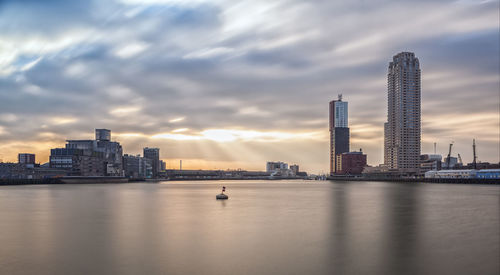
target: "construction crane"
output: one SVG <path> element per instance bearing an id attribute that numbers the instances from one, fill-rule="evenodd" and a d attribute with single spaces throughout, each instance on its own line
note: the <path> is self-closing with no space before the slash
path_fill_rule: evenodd
<path id="1" fill-rule="evenodd" d="M 461 165 L 463 165 L 462 159 L 459 153 L 458 156 L 458 163 Z"/>
<path id="2" fill-rule="evenodd" d="M 475 139 L 473 139 L 473 146 L 472 144 L 473 148 L 473 169 L 475 170 L 477 169 L 477 165 L 476 158 L 477 160 L 476 152 L 476 148 Z"/>
<path id="3" fill-rule="evenodd" d="M 453 142 L 449 144 L 449 150 L 446 162 L 447 168 L 448 169 L 450 169 L 451 152 L 452 151 Z"/>

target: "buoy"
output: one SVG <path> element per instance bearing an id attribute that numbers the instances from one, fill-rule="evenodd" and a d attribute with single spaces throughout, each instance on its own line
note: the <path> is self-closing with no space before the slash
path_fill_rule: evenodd
<path id="1" fill-rule="evenodd" d="M 221 194 L 216 195 L 216 199 L 219 200 L 224 200 L 228 199 L 228 196 L 225 194 L 221 193 Z"/>
<path id="2" fill-rule="evenodd" d="M 224 195 L 225 190 L 225 186 L 223 186 L 222 189 L 222 193 L 221 193 L 217 195 L 216 194 L 216 199 L 219 200 L 227 200 L 228 198 L 228 197 L 225 193 Z"/>

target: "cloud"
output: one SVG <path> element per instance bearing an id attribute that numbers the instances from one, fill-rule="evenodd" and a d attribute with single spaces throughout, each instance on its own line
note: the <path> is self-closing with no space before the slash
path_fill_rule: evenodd
<path id="1" fill-rule="evenodd" d="M 32 149 L 46 161 L 48 146 L 61 146 L 66 138 L 92 138 L 92 129 L 103 127 L 112 129 L 114 137 L 124 145 L 125 152 L 140 153 L 143 146 L 160 146 L 163 158 L 175 160 L 184 158 L 209 168 L 214 163 L 262 169 L 261 164 L 270 159 L 297 162 L 306 170 L 328 170 L 328 102 L 342 92 L 349 103 L 352 148 L 363 148 L 371 165 L 382 162 L 383 124 L 386 118 L 386 76 L 388 63 L 397 52 L 409 50 L 415 52 L 422 65 L 422 93 L 423 153 L 432 150 L 433 141 L 445 145 L 450 140 L 456 140 L 456 150 L 467 154 L 471 137 L 477 137 L 482 161 L 498 162 L 499 98 L 498 1 L 319 1 L 309 2 L 288 0 L 268 1 L 66 1 L 1 1 L 0 8 L 0 117 L 2 153 L 14 156 L 17 149 Z"/>

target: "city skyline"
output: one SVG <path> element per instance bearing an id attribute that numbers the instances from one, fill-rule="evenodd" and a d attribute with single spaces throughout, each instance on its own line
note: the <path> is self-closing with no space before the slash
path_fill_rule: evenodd
<path id="1" fill-rule="evenodd" d="M 348 102 L 352 151 L 363 149 L 371 166 L 383 163 L 384 133 L 383 127 L 387 112 L 387 64 L 395 54 L 405 51 L 415 52 L 422 65 L 422 153 L 432 153 L 434 141 L 438 144 L 437 152 L 446 155 L 449 142 L 454 141 L 454 154 L 460 153 L 466 162 L 472 162 L 472 139 L 476 138 L 479 161 L 499 162 L 499 100 L 498 1 L 449 1 L 413 3 L 387 1 L 334 3 L 320 2 L 313 4 L 291 1 L 268 3 L 264 1 L 244 1 L 237 4 L 229 1 L 150 1 L 146 3 L 137 1 L 50 1 L 45 3 L 1 1 L 0 13 L 0 85 L 0 160 L 16 161 L 18 153 L 35 153 L 39 162 L 47 162 L 51 149 L 63 146 L 66 139 L 89 139 L 89 129 L 100 128 L 113 129 L 113 139 L 123 144 L 124 153 L 139 154 L 145 146 L 160 148 L 160 158 L 167 161 L 167 167 L 177 167 L 181 158 L 184 168 L 224 169 L 235 168 L 262 170 L 266 160 L 279 160 L 300 164 L 301 169 L 312 172 L 329 171 L 328 103 L 341 92 Z M 64 25 L 51 18 L 63 15 Z"/>

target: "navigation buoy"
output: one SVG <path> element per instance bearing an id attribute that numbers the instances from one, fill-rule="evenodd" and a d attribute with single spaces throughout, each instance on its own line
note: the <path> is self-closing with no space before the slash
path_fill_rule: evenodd
<path id="1" fill-rule="evenodd" d="M 222 189 L 222 193 L 221 193 L 217 195 L 216 194 L 216 199 L 219 200 L 224 200 L 228 199 L 228 197 L 225 193 L 224 195 L 225 190 L 225 186 L 223 186 Z"/>

